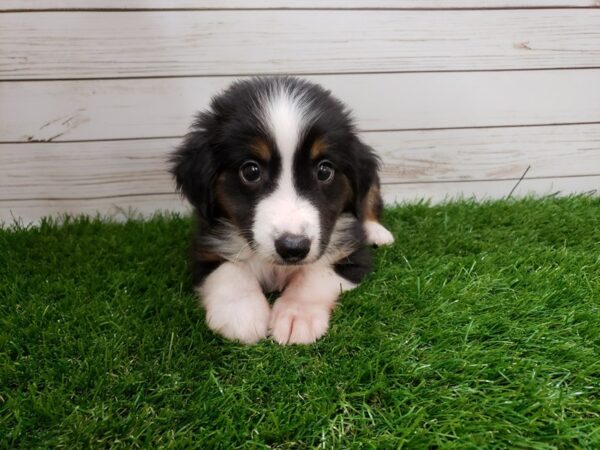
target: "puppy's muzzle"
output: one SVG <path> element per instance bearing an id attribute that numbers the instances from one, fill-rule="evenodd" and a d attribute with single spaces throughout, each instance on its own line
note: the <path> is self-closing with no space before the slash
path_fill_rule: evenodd
<path id="1" fill-rule="evenodd" d="M 280 257 L 287 263 L 291 264 L 300 262 L 310 252 L 311 241 L 307 236 L 288 233 L 285 233 L 275 240 L 275 248 Z"/>

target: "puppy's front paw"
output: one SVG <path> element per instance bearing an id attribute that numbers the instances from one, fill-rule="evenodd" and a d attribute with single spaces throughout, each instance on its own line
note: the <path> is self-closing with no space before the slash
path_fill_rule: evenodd
<path id="1" fill-rule="evenodd" d="M 270 308 L 265 298 L 262 294 L 254 293 L 249 293 L 231 302 L 226 299 L 216 299 L 216 301 L 210 302 L 205 301 L 204 304 L 206 311 L 206 320 L 209 327 L 214 331 L 226 338 L 239 341 L 243 343 L 255 343 L 267 336 L 270 314 Z"/>
<path id="2" fill-rule="evenodd" d="M 327 332 L 329 324 L 330 310 L 328 306 L 302 303 L 286 297 L 282 297 L 274 304 L 269 327 L 271 335 L 275 341 L 282 345 L 293 344 L 308 344 L 313 343 Z"/>
<path id="3" fill-rule="evenodd" d="M 394 238 L 392 234 L 384 227 L 380 223 L 373 221 L 367 221 L 364 223 L 364 227 L 367 238 L 367 242 L 374 245 L 379 246 L 392 244 L 394 242 Z"/>

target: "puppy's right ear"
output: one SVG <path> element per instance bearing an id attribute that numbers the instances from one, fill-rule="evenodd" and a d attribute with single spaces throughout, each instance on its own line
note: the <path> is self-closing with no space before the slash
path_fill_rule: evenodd
<path id="1" fill-rule="evenodd" d="M 217 174 L 217 170 L 208 137 L 205 130 L 193 130 L 185 137 L 183 142 L 169 159 L 172 164 L 171 171 L 175 179 L 177 188 L 197 210 L 202 218 L 211 221 L 214 200 L 213 189 Z"/>

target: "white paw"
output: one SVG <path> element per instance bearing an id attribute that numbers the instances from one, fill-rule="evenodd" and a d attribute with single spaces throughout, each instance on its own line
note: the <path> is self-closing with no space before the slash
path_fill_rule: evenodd
<path id="1" fill-rule="evenodd" d="M 320 305 L 308 304 L 291 299 L 282 297 L 274 304 L 270 322 L 270 333 L 273 339 L 281 345 L 294 344 L 308 344 L 313 343 L 327 332 L 329 324 L 330 310 L 327 306 Z"/>
<path id="2" fill-rule="evenodd" d="M 367 221 L 364 223 L 364 227 L 366 234 L 368 243 L 379 246 L 392 244 L 394 242 L 394 238 L 390 231 L 389 231 L 379 223 L 374 221 Z"/>
<path id="3" fill-rule="evenodd" d="M 270 314 L 270 308 L 265 297 L 261 294 L 252 292 L 245 294 L 240 294 L 240 297 L 233 300 L 229 300 L 225 298 L 204 299 L 203 303 L 206 310 L 206 320 L 208 325 L 212 330 L 226 338 L 239 341 L 243 343 L 255 343 L 267 336 Z"/>

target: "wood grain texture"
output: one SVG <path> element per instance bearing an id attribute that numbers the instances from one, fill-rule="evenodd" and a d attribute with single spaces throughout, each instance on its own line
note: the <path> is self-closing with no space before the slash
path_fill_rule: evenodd
<path id="1" fill-rule="evenodd" d="M 40 218 L 50 216 L 59 217 L 65 214 L 81 214 L 94 215 L 99 214 L 104 217 L 110 217 L 115 220 L 122 220 L 127 217 L 150 216 L 158 211 L 189 212 L 189 205 L 176 194 L 150 194 L 139 196 L 89 199 L 84 201 L 80 200 L 18 200 L 7 203 L 0 200 L 0 224 L 10 225 L 17 221 L 24 225 L 38 222 Z M 425 199 L 438 202 L 460 197 L 482 200 L 507 197 L 516 183 L 510 179 L 499 181 L 422 183 L 384 185 L 383 190 L 384 198 L 388 204 Z M 513 198 L 529 195 L 563 195 L 573 193 L 588 193 L 597 195 L 600 184 L 600 176 L 592 177 L 571 177 L 555 179 L 537 179 L 523 180 L 513 193 Z"/>
<path id="2" fill-rule="evenodd" d="M 600 63 L 600 9 L 524 10 L 402 11 L 379 11 L 325 10 L 316 14 L 310 11 L 167 11 L 109 12 L 42 12 L 33 14 L 9 13 L 0 14 L 0 79 L 51 79 L 258 74 L 289 73 L 295 74 L 518 69 L 580 67 L 597 67 Z"/>
<path id="3" fill-rule="evenodd" d="M 597 192 L 600 187 L 600 7 L 600 0 L 324 0 L 229 0 L 86 0 L 3 0 L 0 4 L 0 221 L 11 223 L 14 216 L 29 224 L 46 215 L 102 213 L 118 220 L 136 212 L 148 217 L 157 210 L 187 212 L 189 207 L 174 191 L 165 160 L 187 129 L 194 113 L 206 107 L 211 96 L 240 76 L 265 73 L 300 73 L 332 90 L 353 109 L 365 141 L 377 149 L 385 163 L 382 173 L 383 191 L 387 203 L 428 198 L 436 202 L 460 196 L 482 199 L 537 194 Z"/>
<path id="4" fill-rule="evenodd" d="M 312 76 L 308 78 L 325 86 L 352 108 L 361 130 L 505 126 L 533 124 L 600 122 L 600 69 L 587 70 L 400 74 Z M 139 80 L 89 80 L 62 82 L 20 82 L 0 83 L 0 140 L 6 142 L 85 140 L 181 136 L 186 132 L 194 114 L 208 105 L 210 97 L 234 80 L 230 77 L 149 79 Z"/>
<path id="5" fill-rule="evenodd" d="M 364 133 L 363 140 L 377 150 L 384 163 L 381 175 L 383 184 L 459 181 L 502 180 L 518 180 L 529 166 L 527 178 L 544 178 L 600 174 L 600 125 L 580 125 L 574 126 L 488 129 L 444 130 Z M 169 193 L 173 191 L 173 183 L 167 171 L 168 154 L 178 145 L 180 139 L 155 139 L 149 140 L 58 143 L 0 144 L 0 200 L 19 199 L 78 199 Z"/>
<path id="6" fill-rule="evenodd" d="M 533 189 L 543 188 L 548 193 L 555 189 L 565 193 L 587 191 L 599 188 L 600 184 L 593 185 L 600 175 L 600 125 L 582 125 L 488 130 L 449 130 L 367 133 L 364 137 L 365 141 L 376 148 L 384 161 L 382 177 L 386 202 L 412 200 L 422 197 L 438 201 L 458 195 L 495 198 L 507 195 L 528 167 L 527 177 L 519 184 L 515 195 L 526 195 Z M 120 210 L 138 209 L 146 215 L 155 209 L 184 210 L 183 204 L 174 200 L 172 179 L 167 171 L 167 155 L 178 143 L 179 139 L 157 139 L 151 140 L 61 143 L 0 144 L 0 217 L 5 221 L 12 214 L 30 222 L 44 215 L 62 212 L 77 213 L 93 213 L 96 209 L 105 214 Z"/>
<path id="7" fill-rule="evenodd" d="M 384 183 L 517 179 L 528 169 L 527 178 L 575 176 L 579 175 L 600 174 L 600 125 L 566 126 L 483 129 L 438 130 L 378 133 L 366 133 L 363 140 L 376 149 L 383 161 L 382 178 Z"/>
<path id="8" fill-rule="evenodd" d="M 516 182 L 511 180 L 497 180 L 470 182 L 464 181 L 433 183 L 392 184 L 384 186 L 382 191 L 385 200 L 388 205 L 410 201 L 426 199 L 436 203 L 459 198 L 470 198 L 481 201 L 493 199 L 506 198 L 513 191 L 511 197 L 516 198 L 528 196 L 563 195 L 585 193 L 598 196 L 600 184 L 600 175 L 597 176 L 580 177 L 525 179 L 514 189 Z"/>
<path id="9" fill-rule="evenodd" d="M 0 200 L 0 226 L 10 226 L 16 222 L 25 225 L 38 223 L 42 217 L 50 217 L 59 218 L 65 214 L 76 215 L 100 216 L 118 221 L 131 217 L 149 217 L 158 212 L 163 211 L 186 213 L 190 210 L 188 205 L 177 195 L 172 193 L 167 195 L 151 194 L 140 196 L 128 196 L 113 198 L 99 198 L 82 201 L 81 199 L 71 200 L 67 199 L 45 200 L 33 199 L 12 201 L 8 204 Z"/>
<path id="10" fill-rule="evenodd" d="M 20 10 L 63 9 L 151 9 L 201 8 L 236 9 L 261 8 L 267 9 L 274 8 L 337 8 L 341 9 L 364 8 L 429 8 L 433 9 L 448 8 L 476 8 L 480 9 L 499 8 L 592 7 L 600 6 L 598 0 L 438 0 L 229 0 L 225 1 L 221 0 L 84 0 L 3 0 L 0 4 L 0 11 Z"/>
<path id="11" fill-rule="evenodd" d="M 0 144 L 0 199 L 85 199 L 99 197 L 108 197 L 171 193 L 174 189 L 171 178 L 168 173 L 167 154 L 174 149 L 178 140 L 165 140 L 113 141 L 99 142 L 46 144 Z"/>

